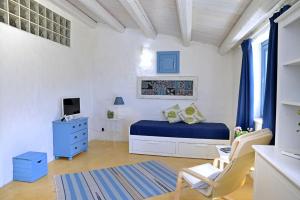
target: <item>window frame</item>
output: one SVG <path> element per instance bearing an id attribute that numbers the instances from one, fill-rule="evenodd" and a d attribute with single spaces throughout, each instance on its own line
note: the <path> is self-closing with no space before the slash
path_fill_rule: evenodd
<path id="1" fill-rule="evenodd" d="M 267 68 L 268 52 L 269 40 L 267 39 L 261 43 L 261 88 L 260 111 L 260 117 L 262 117 L 263 116 L 264 102 L 265 97 L 266 83 Z"/>

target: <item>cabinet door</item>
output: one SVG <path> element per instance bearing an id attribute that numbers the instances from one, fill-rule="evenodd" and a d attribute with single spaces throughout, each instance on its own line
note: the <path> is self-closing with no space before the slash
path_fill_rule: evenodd
<path id="1" fill-rule="evenodd" d="M 257 154 L 256 155 L 255 161 L 254 184 L 254 200 L 285 200 L 283 199 L 290 200 L 300 200 L 300 191 L 288 180 L 269 164 L 261 157 Z"/>

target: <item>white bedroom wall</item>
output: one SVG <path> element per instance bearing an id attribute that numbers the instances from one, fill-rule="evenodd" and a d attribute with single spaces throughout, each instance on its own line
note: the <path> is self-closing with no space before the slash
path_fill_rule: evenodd
<path id="1" fill-rule="evenodd" d="M 72 21 L 71 42 L 71 48 L 58 44 L 0 23 L 0 129 L 0 187 L 12 180 L 12 157 L 30 150 L 35 151 L 47 152 L 49 161 L 53 160 L 52 127 L 51 121 L 60 118 L 61 108 L 61 98 L 64 96 L 79 96 L 81 99 L 81 109 L 84 116 L 91 116 L 93 102 L 92 97 L 91 83 L 94 47 L 93 42 L 94 35 L 92 30 L 66 13 L 56 7 L 45 0 L 40 0 L 39 2 Z"/>
<path id="2" fill-rule="evenodd" d="M 134 121 L 144 119 L 152 119 L 159 120 L 163 119 L 162 110 L 177 103 L 183 107 L 194 101 L 187 100 L 136 99 L 136 82 L 138 76 L 151 76 L 156 75 L 156 51 L 173 50 L 180 50 L 180 73 L 173 75 L 184 76 L 198 76 L 198 98 L 196 102 L 200 110 L 206 117 L 208 121 L 223 122 L 232 128 L 235 122 L 236 108 L 240 69 L 240 56 L 238 49 L 224 56 L 219 55 L 217 47 L 210 45 L 198 43 L 192 43 L 190 47 L 184 47 L 178 38 L 159 34 L 156 40 L 147 39 L 140 31 L 130 29 L 121 34 L 114 31 L 104 26 L 100 26 L 95 30 L 89 28 L 45 0 L 38 0 L 46 6 L 72 21 L 72 35 L 71 48 L 66 47 L 24 32 L 0 23 L 0 137 L 0 187 L 12 180 L 12 157 L 29 150 L 47 152 L 49 161 L 53 160 L 52 129 L 51 122 L 60 116 L 61 96 L 80 96 L 83 115 L 90 117 L 90 139 L 112 139 L 107 132 L 101 132 L 102 127 L 107 128 L 106 113 L 107 109 L 111 109 L 115 96 L 123 96 L 126 105 L 120 107 L 121 114 L 126 120 L 124 135 L 116 139 L 127 140 L 127 126 Z M 146 53 L 142 57 L 143 48 Z"/>
<path id="3" fill-rule="evenodd" d="M 127 140 L 127 128 L 130 123 L 137 120 L 146 119 L 162 120 L 163 118 L 161 111 L 177 103 L 182 107 L 194 102 L 190 100 L 173 100 L 139 99 L 136 98 L 136 84 L 138 76 L 165 75 L 156 73 L 156 51 L 180 50 L 180 73 L 172 75 L 179 76 L 198 76 L 198 98 L 196 103 L 199 107 L 200 111 L 204 114 L 208 121 L 215 122 L 225 122 L 228 126 L 233 127 L 235 122 L 234 111 L 236 107 L 232 94 L 236 93 L 234 86 L 236 77 L 234 71 L 235 69 L 232 52 L 222 57 L 218 52 L 218 48 L 214 46 L 200 43 L 193 43 L 188 47 L 184 47 L 179 39 L 170 36 L 160 35 L 154 40 L 146 39 L 140 31 L 134 30 L 127 30 L 122 35 L 105 27 L 97 27 L 96 54 L 93 85 L 94 103 L 94 125 L 93 129 L 98 133 L 98 139 L 110 139 L 109 133 L 101 132 L 101 128 L 107 126 L 106 113 L 107 109 L 112 108 L 113 101 L 115 96 L 123 96 L 126 105 L 120 107 L 123 117 L 126 118 L 126 125 L 123 130 L 125 134 L 117 139 L 123 140 Z M 146 49 L 147 55 L 142 57 L 143 48 Z"/>

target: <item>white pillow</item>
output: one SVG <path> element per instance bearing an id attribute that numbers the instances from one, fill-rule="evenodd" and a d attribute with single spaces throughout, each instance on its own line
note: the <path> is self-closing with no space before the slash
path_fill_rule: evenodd
<path id="1" fill-rule="evenodd" d="M 185 108 L 178 113 L 179 117 L 185 122 L 188 124 L 193 124 L 198 123 L 204 121 L 205 121 L 205 117 L 200 112 L 194 103 L 191 104 L 191 105 Z"/>
<path id="2" fill-rule="evenodd" d="M 169 123 L 173 123 L 180 122 L 181 120 L 181 119 L 178 114 L 178 113 L 180 110 L 180 108 L 178 104 L 175 105 L 171 107 L 166 109 L 167 110 L 162 111 L 165 117 L 169 122 Z"/>

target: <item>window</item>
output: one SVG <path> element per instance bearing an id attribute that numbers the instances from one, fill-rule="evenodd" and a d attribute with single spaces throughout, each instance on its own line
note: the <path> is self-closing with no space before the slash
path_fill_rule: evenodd
<path id="1" fill-rule="evenodd" d="M 71 21 L 68 20 L 40 4 L 34 0 L 0 0 L 0 22 L 4 23 L 24 31 L 61 44 L 70 47 L 71 27 Z"/>
<path id="2" fill-rule="evenodd" d="M 267 40 L 261 43 L 261 94 L 260 111 L 260 117 L 262 117 L 263 116 L 264 102 L 265 97 L 266 81 L 267 66 L 268 48 L 269 41 Z"/>
<path id="3" fill-rule="evenodd" d="M 258 119 L 260 122 L 263 115 L 263 110 L 265 95 L 266 79 L 267 67 L 268 45 L 269 31 L 268 27 L 253 38 L 252 42 L 253 54 L 253 62 L 254 84 L 254 118 L 255 118 L 257 122 Z"/>

